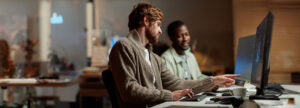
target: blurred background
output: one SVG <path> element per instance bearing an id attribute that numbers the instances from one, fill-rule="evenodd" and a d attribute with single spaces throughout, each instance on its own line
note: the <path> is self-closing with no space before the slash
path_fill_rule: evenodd
<path id="1" fill-rule="evenodd" d="M 47 78 L 70 79 L 72 83 L 65 86 L 61 86 L 57 87 L 53 86 L 25 88 L 26 87 L 15 87 L 13 91 L 28 92 L 33 92 L 31 98 L 31 104 L 37 107 L 47 107 L 76 108 L 82 107 L 86 108 L 91 107 L 111 107 L 107 92 L 100 78 L 103 70 L 107 69 L 108 57 L 110 50 L 115 42 L 128 34 L 128 16 L 134 5 L 140 2 L 145 2 L 150 3 L 162 10 L 164 14 L 164 19 L 162 23 L 162 29 L 163 33 L 160 38 L 158 43 L 154 48 L 154 52 L 160 55 L 172 44 L 166 32 L 167 25 L 175 20 L 181 20 L 185 22 L 191 34 L 191 46 L 200 68 L 203 73 L 210 74 L 225 74 L 234 72 L 234 68 L 238 39 L 247 36 L 254 35 L 258 26 L 270 10 L 275 15 L 270 60 L 270 65 L 271 69 L 269 77 L 269 82 L 276 83 L 291 83 L 291 72 L 300 72 L 300 51 L 298 47 L 300 44 L 300 0 L 0 0 L 0 38 L 6 40 L 10 47 L 10 56 L 15 66 L 15 78 Z M 26 102 L 20 102 L 7 98 L 2 98 L 5 102 L 13 107 L 26 106 Z M 22 93 L 11 96 L 17 99 Z M 23 93 L 25 97 L 27 93 Z"/>

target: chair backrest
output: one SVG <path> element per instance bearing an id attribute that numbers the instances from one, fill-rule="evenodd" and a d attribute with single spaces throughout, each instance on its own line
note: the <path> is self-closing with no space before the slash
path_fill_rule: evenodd
<path id="1" fill-rule="evenodd" d="M 110 98 L 112 103 L 112 107 L 115 108 L 119 108 L 118 105 L 117 94 L 115 92 L 116 89 L 115 84 L 112 73 L 110 70 L 104 70 L 102 73 L 102 77 L 104 84 L 106 88 L 109 93 Z"/>

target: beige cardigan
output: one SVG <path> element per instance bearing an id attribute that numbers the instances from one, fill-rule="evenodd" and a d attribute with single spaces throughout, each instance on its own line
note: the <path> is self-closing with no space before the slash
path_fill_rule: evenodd
<path id="1" fill-rule="evenodd" d="M 118 97 L 118 103 L 121 108 L 142 108 L 150 106 L 166 101 L 172 101 L 172 91 L 184 89 L 193 89 L 194 93 L 211 90 L 215 86 L 213 83 L 211 78 L 206 78 L 202 80 L 190 80 L 186 81 L 179 78 L 174 75 L 169 70 L 162 61 L 160 57 L 149 50 L 152 67 L 147 64 L 145 57 L 144 47 L 141 42 L 140 38 L 136 30 L 132 30 L 128 35 L 128 36 L 122 39 L 115 44 L 111 51 L 109 59 L 109 68 L 113 75 L 116 85 L 116 93 Z M 153 84 L 154 77 L 155 75 L 155 83 Z"/>

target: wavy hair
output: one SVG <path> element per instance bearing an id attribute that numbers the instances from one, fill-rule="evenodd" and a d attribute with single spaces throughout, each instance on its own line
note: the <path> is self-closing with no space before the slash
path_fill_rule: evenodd
<path id="1" fill-rule="evenodd" d="M 143 21 L 144 17 L 145 17 L 152 22 L 152 21 L 156 21 L 158 20 L 162 21 L 163 19 L 163 15 L 162 11 L 158 8 L 157 8 L 150 4 L 146 3 L 138 3 L 138 4 L 134 6 L 132 11 L 131 12 L 129 16 L 129 22 L 128 24 L 129 30 L 132 30 L 137 28 L 141 26 L 141 23 L 139 22 Z"/>

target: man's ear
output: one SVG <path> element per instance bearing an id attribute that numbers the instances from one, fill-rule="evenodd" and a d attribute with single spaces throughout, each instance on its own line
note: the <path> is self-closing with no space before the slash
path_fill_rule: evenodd
<path id="1" fill-rule="evenodd" d="M 142 25 L 147 26 L 149 26 L 150 22 L 148 19 L 148 17 L 147 19 L 145 15 L 142 22 Z"/>

